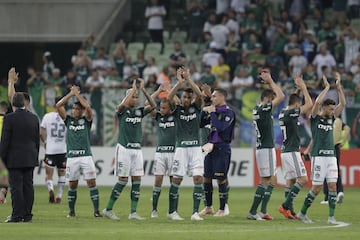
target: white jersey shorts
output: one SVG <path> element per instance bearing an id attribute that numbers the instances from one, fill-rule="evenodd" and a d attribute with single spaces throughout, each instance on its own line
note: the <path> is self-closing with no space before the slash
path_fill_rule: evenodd
<path id="1" fill-rule="evenodd" d="M 265 148 L 261 149 L 256 149 L 256 160 L 258 171 L 260 177 L 266 177 L 275 176 L 276 174 L 277 167 L 276 166 L 276 155 L 275 148 Z"/>
<path id="2" fill-rule="evenodd" d="M 156 152 L 154 158 L 153 174 L 156 175 L 170 175 L 171 170 L 174 158 L 174 152 Z"/>
<path id="3" fill-rule="evenodd" d="M 311 174 L 312 184 L 315 185 L 322 185 L 324 181 L 325 177 L 328 183 L 333 182 L 337 182 L 338 174 L 338 170 L 336 157 L 315 156 L 311 158 Z"/>
<path id="4" fill-rule="evenodd" d="M 140 149 L 130 149 L 126 148 L 119 144 L 116 145 L 115 158 L 115 173 L 114 171 L 115 176 L 123 177 L 136 176 L 143 176 L 144 174 L 143 161 L 143 157 L 142 150 Z"/>
<path id="5" fill-rule="evenodd" d="M 204 172 L 204 157 L 200 146 L 196 146 L 194 147 L 177 147 L 175 151 L 174 160 L 172 165 L 172 169 L 170 175 L 175 176 L 182 177 L 186 175 L 190 176 L 203 176 Z"/>
<path id="6" fill-rule="evenodd" d="M 84 180 L 96 179 L 96 170 L 95 165 L 93 161 L 93 157 L 91 156 L 81 156 L 83 157 L 79 157 L 67 158 L 66 171 L 66 177 L 67 181 L 75 181 L 80 179 L 81 172 L 83 175 Z"/>
<path id="7" fill-rule="evenodd" d="M 282 169 L 284 176 L 285 180 L 289 180 L 294 179 L 305 176 L 307 176 L 307 174 L 305 166 L 301 157 L 300 152 L 284 152 L 286 153 L 281 153 L 281 157 Z"/>

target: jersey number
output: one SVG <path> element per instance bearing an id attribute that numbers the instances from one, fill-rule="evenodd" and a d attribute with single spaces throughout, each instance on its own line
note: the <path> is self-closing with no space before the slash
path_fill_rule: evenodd
<path id="1" fill-rule="evenodd" d="M 51 131 L 51 137 L 62 138 L 66 137 L 65 136 L 65 131 L 66 129 L 65 124 L 52 123 L 51 126 L 50 133 Z"/>

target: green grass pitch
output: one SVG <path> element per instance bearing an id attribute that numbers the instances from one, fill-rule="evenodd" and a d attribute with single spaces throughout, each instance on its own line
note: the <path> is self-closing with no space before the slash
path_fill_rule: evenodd
<path id="1" fill-rule="evenodd" d="M 146 217 L 146 221 L 136 221 L 127 219 L 130 209 L 129 183 L 114 206 L 114 210 L 121 219 L 120 221 L 112 221 L 106 218 L 94 218 L 89 193 L 87 187 L 79 187 L 76 208 L 76 218 L 70 219 L 66 217 L 68 210 L 66 199 L 67 193 L 65 189 L 63 204 L 49 204 L 47 191 L 45 186 L 36 186 L 34 212 L 33 223 L 27 223 L 0 223 L 1 240 L 10 239 L 58 239 L 62 240 L 71 239 L 108 239 L 154 239 L 159 240 L 182 239 L 265 239 L 269 240 L 276 239 L 335 239 L 339 240 L 352 239 L 359 239 L 360 233 L 360 193 L 358 188 L 346 188 L 344 202 L 336 207 L 335 217 L 339 221 L 347 223 L 342 225 L 330 225 L 326 223 L 328 212 L 328 206 L 319 204 L 324 195 L 318 196 L 308 212 L 308 216 L 313 220 L 314 224 L 305 224 L 300 221 L 292 220 L 287 220 L 276 210 L 284 197 L 283 189 L 279 187 L 274 190 L 267 211 L 274 217 L 274 221 L 250 221 L 245 218 L 248 212 L 254 193 L 254 188 L 231 188 L 229 201 L 230 215 L 223 218 L 217 218 L 210 216 L 206 216 L 204 221 L 197 222 L 189 221 L 192 209 L 192 188 L 180 188 L 179 214 L 186 219 L 182 221 L 171 221 L 166 218 L 166 211 L 168 207 L 168 187 L 163 187 L 159 202 L 159 219 L 150 219 L 151 207 L 151 197 L 152 189 L 148 187 L 142 187 L 138 211 L 139 215 Z M 111 187 L 100 187 L 100 210 L 104 208 L 111 191 Z M 1 222 L 10 214 L 11 208 L 10 196 L 8 196 L 6 204 L 0 206 L 0 218 Z M 298 211 L 301 206 L 308 189 L 302 189 L 295 201 L 295 207 Z M 214 188 L 214 206 L 217 211 L 218 205 L 217 188 Z"/>

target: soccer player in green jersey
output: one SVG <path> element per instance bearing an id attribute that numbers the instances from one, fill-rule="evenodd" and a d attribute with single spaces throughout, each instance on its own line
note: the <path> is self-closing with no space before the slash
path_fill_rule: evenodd
<path id="1" fill-rule="evenodd" d="M 270 220 L 274 219 L 267 213 L 267 205 L 270 199 L 272 191 L 276 183 L 276 157 L 274 139 L 274 133 L 272 109 L 280 104 L 285 98 L 284 94 L 279 86 L 272 79 L 269 69 L 265 68 L 261 70 L 260 76 L 264 83 L 269 84 L 270 88 L 263 91 L 261 95 L 261 101 L 253 110 L 253 121 L 256 132 L 256 159 L 258 170 L 260 177 L 260 183 L 256 189 L 254 199 L 248 215 L 247 214 L 247 219 L 252 220 Z M 261 202 L 261 211 L 257 214 L 257 209 Z"/>
<path id="2" fill-rule="evenodd" d="M 93 115 L 91 107 L 84 97 L 80 96 L 80 88 L 77 86 L 72 86 L 69 93 L 56 103 L 56 108 L 61 118 L 63 119 L 67 129 L 66 136 L 67 149 L 66 154 L 67 158 L 66 177 L 69 181 L 68 202 L 70 211 L 69 212 L 68 217 L 75 217 L 75 205 L 77 198 L 77 192 L 78 182 L 82 171 L 82 173 L 90 191 L 90 197 L 92 201 L 94 209 L 94 217 L 103 217 L 99 212 L 99 192 L 96 183 L 96 169 L 93 160 L 90 145 L 90 132 Z M 72 105 L 72 115 L 67 115 L 64 106 L 74 95 L 79 100 Z"/>
<path id="3" fill-rule="evenodd" d="M 155 119 L 157 123 L 157 143 L 156 150 L 154 158 L 154 165 L 153 169 L 155 177 L 155 181 L 153 189 L 152 205 L 153 207 L 151 215 L 152 218 L 158 217 L 157 207 L 164 175 L 168 174 L 170 178 L 170 184 L 172 181 L 171 169 L 174 157 L 176 140 L 174 136 L 176 135 L 175 118 L 173 113 L 174 107 L 166 97 L 160 103 L 160 107 L 158 111 L 152 111 L 152 115 Z M 161 92 L 166 92 L 164 85 L 163 84 L 150 96 L 155 100 Z M 172 220 L 183 220 L 175 210 L 173 213 L 168 215 L 168 218 Z M 172 196 L 169 193 L 169 203 Z"/>
<path id="4" fill-rule="evenodd" d="M 142 133 L 142 129 L 141 125 L 143 117 L 152 111 L 156 108 L 156 104 L 149 94 L 146 92 L 143 79 L 133 79 L 132 88 L 127 90 L 126 95 L 122 102 L 118 105 L 117 110 L 118 125 L 119 129 L 118 141 L 115 152 L 115 175 L 118 176 L 118 181 L 114 186 L 107 204 L 106 208 L 102 211 L 104 215 L 112 220 L 119 220 L 119 219 L 112 210 L 115 203 L 128 181 L 128 178 L 131 177 L 132 184 L 131 191 L 131 210 L 128 219 L 143 220 L 144 218 L 138 215 L 136 211 L 140 195 L 140 188 L 141 178 L 144 174 L 143 163 L 143 155 L 141 149 Z M 137 107 L 139 99 L 136 82 L 140 82 L 140 89 L 150 104 L 144 107 Z"/>
<path id="5" fill-rule="evenodd" d="M 202 99 L 202 94 L 199 88 L 190 78 L 189 71 L 183 68 L 179 68 L 177 71 L 177 76 L 178 82 L 171 90 L 167 98 L 173 103 L 176 92 L 184 85 L 185 81 L 191 87 L 184 89 L 181 95 L 181 104 L 176 106 L 174 113 L 176 121 L 176 146 L 174 159 L 171 172 L 173 175 L 173 180 L 170 189 L 170 204 L 169 215 L 173 214 L 177 209 L 179 187 L 184 176 L 188 173 L 188 175 L 193 177 L 194 186 L 193 197 L 193 209 L 191 219 L 195 221 L 203 220 L 198 213 L 200 203 L 203 197 L 203 179 L 204 167 L 203 156 L 200 144 L 200 139 L 199 128 Z"/>
<path id="6" fill-rule="evenodd" d="M 324 75 L 323 80 L 324 88 L 315 101 L 311 114 L 310 121 L 312 137 L 311 164 L 311 172 L 312 186 L 305 199 L 301 210 L 297 215 L 299 219 L 305 223 L 312 223 L 312 221 L 306 214 L 308 209 L 321 190 L 325 178 L 327 180 L 329 192 L 328 193 L 328 203 L 329 209 L 328 224 L 337 224 L 334 215 L 337 198 L 337 193 L 336 184 L 338 176 L 338 172 L 337 161 L 335 155 L 335 150 L 333 140 L 333 125 L 335 118 L 341 114 L 346 104 L 345 98 L 340 80 L 341 80 L 340 73 L 335 73 L 336 86 L 339 98 L 339 103 L 336 105 L 335 101 L 331 99 L 325 99 L 326 95 L 330 89 L 330 85 Z"/>
<path id="7" fill-rule="evenodd" d="M 282 110 L 279 116 L 279 124 L 282 131 L 283 139 L 283 143 L 281 147 L 281 154 L 282 170 L 286 181 L 285 194 L 285 201 L 280 205 L 278 211 L 288 219 L 296 219 L 296 214 L 293 209 L 293 200 L 302 188 L 308 181 L 306 169 L 300 154 L 300 147 L 299 124 L 298 117 L 302 114 L 307 114 L 310 110 L 312 106 L 312 100 L 307 90 L 307 88 L 303 80 L 300 76 L 295 76 L 295 83 L 297 87 L 297 91 L 302 91 L 305 101 L 302 105 L 302 97 L 297 93 L 293 93 L 290 95 L 287 107 Z"/>

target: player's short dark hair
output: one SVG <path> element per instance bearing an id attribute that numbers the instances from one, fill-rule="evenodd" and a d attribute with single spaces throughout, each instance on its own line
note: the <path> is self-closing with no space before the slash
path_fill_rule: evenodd
<path id="1" fill-rule="evenodd" d="M 24 107 L 25 98 L 23 93 L 19 92 L 16 92 L 13 96 L 12 101 L 12 105 L 15 107 L 20 108 Z"/>
<path id="2" fill-rule="evenodd" d="M 221 88 L 215 88 L 214 91 L 216 91 L 221 94 L 221 95 L 225 97 L 226 100 L 227 96 L 227 91 L 225 89 Z"/>
<path id="3" fill-rule="evenodd" d="M 85 109 L 85 107 L 79 102 L 81 101 L 77 101 L 73 103 L 75 105 L 81 108 L 81 109 Z"/>
<path id="4" fill-rule="evenodd" d="M 26 92 L 21 92 L 23 95 L 25 99 L 25 101 L 26 101 L 30 102 L 30 97 L 28 93 Z"/>
<path id="5" fill-rule="evenodd" d="M 188 93 L 193 94 L 193 89 L 191 88 L 185 88 L 183 92 L 184 92 Z"/>
<path id="6" fill-rule="evenodd" d="M 336 102 L 334 100 L 330 99 L 326 99 L 322 104 L 322 106 L 336 105 Z"/>
<path id="7" fill-rule="evenodd" d="M 302 99 L 298 94 L 294 93 L 292 93 L 289 97 L 289 105 L 292 105 L 298 102 L 301 102 L 302 100 Z"/>
<path id="8" fill-rule="evenodd" d="M 275 94 L 273 90 L 271 89 L 266 89 L 262 92 L 261 96 L 261 100 L 262 100 L 266 97 L 271 97 L 275 96 Z"/>

